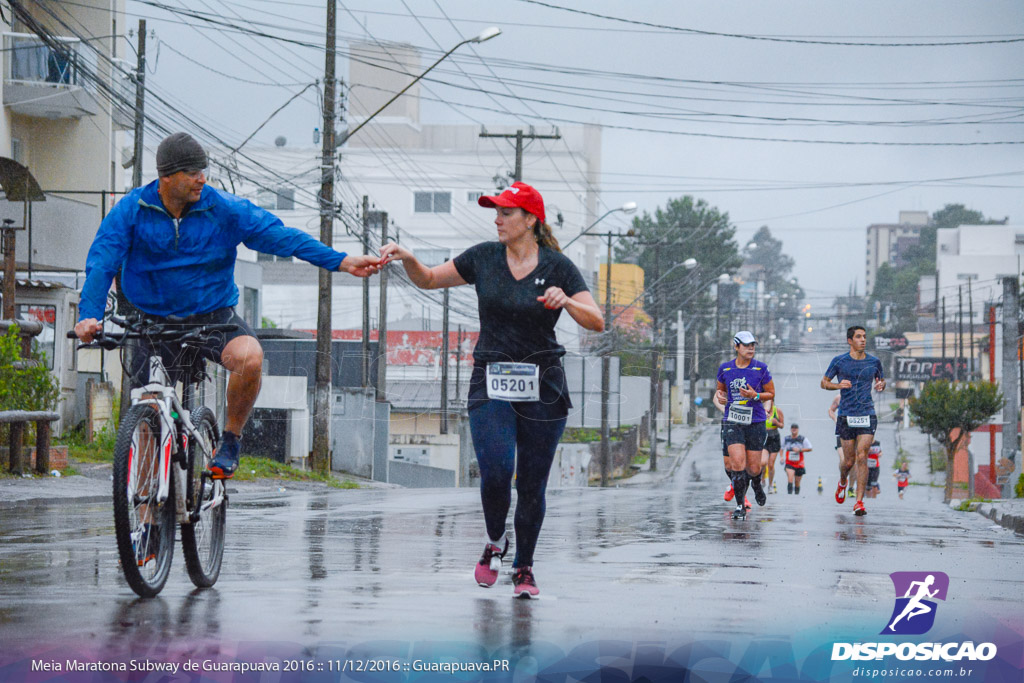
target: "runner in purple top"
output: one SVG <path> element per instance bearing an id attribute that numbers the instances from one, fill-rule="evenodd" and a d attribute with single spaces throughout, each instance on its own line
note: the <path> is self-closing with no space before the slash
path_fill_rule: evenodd
<path id="1" fill-rule="evenodd" d="M 716 394 L 719 400 L 725 403 L 725 412 L 722 423 L 722 440 L 728 451 L 730 458 L 734 493 L 737 503 L 733 519 L 745 519 L 746 511 L 743 502 L 748 485 L 752 488 L 758 505 L 763 506 L 766 502 L 766 495 L 762 487 L 761 453 L 766 439 L 766 412 L 762 403 L 775 398 L 773 379 L 766 364 L 754 358 L 756 342 L 754 335 L 748 331 L 739 331 L 733 339 L 737 357 L 722 364 L 718 369 Z"/>

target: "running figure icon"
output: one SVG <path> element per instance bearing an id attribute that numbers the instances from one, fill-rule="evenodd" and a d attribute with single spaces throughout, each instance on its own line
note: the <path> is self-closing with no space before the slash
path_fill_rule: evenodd
<path id="1" fill-rule="evenodd" d="M 932 612 L 932 607 L 922 602 L 924 598 L 934 597 L 941 591 L 937 588 L 933 591 L 929 590 L 935 581 L 934 575 L 929 574 L 925 580 L 911 582 L 904 596 L 910 599 L 903 610 L 888 626 L 888 631 L 895 632 L 895 625 L 905 617 L 907 621 L 916 616 Z M 911 595 L 916 589 L 916 593 Z"/>

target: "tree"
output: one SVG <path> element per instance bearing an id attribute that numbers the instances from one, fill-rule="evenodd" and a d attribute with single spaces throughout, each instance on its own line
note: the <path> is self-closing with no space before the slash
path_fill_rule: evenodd
<path id="1" fill-rule="evenodd" d="M 747 244 L 757 245 L 747 250 L 747 262 L 754 265 L 760 265 L 765 275 L 765 291 L 774 291 L 779 295 L 784 293 L 791 294 L 795 293 L 799 288 L 789 280 L 795 263 L 794 259 L 783 252 L 783 242 L 773 237 L 768 226 L 762 226 Z"/>
<path id="2" fill-rule="evenodd" d="M 669 315 L 681 309 L 689 324 L 697 324 L 701 330 L 707 328 L 710 297 L 705 293 L 712 279 L 723 273 L 733 273 L 742 263 L 734 237 L 735 229 L 730 223 L 728 214 L 690 196 L 668 200 L 664 209 L 658 207 L 653 216 L 646 212 L 634 218 L 631 234 L 620 240 L 616 255 L 617 260 L 637 263 L 643 269 L 646 284 L 645 310 Z M 688 270 L 681 265 L 691 257 L 699 263 L 695 270 Z"/>
<path id="3" fill-rule="evenodd" d="M 661 330 L 668 330 L 667 324 L 675 319 L 677 310 L 682 312 L 687 338 L 692 340 L 693 334 L 707 331 L 714 323 L 714 300 L 710 295 L 710 286 L 721 273 L 734 273 L 743 262 L 734 239 L 735 231 L 727 214 L 690 195 L 668 200 L 664 208 L 657 208 L 653 215 L 646 212 L 635 218 L 629 235 L 620 240 L 616 253 L 616 260 L 635 263 L 644 270 L 645 286 L 644 306 L 647 313 L 658 316 Z M 639 356 L 628 352 L 642 350 L 645 345 L 642 340 L 635 340 L 632 347 L 620 348 L 619 355 L 624 365 L 632 360 L 637 368 L 642 366 L 635 361 Z M 677 330 L 647 343 L 671 347 Z M 701 375 L 705 374 L 714 356 L 701 350 Z M 689 258 L 695 259 L 698 265 L 692 271 L 682 265 Z"/>
<path id="4" fill-rule="evenodd" d="M 965 443 L 970 433 L 986 422 L 1003 407 L 1004 397 L 996 384 L 985 382 L 972 382 L 956 383 L 945 380 L 940 380 L 926 383 L 919 397 L 911 397 L 909 404 L 911 417 L 924 432 L 943 444 L 946 452 L 946 473 L 945 498 L 947 502 L 952 499 L 954 459 L 955 454 Z"/>

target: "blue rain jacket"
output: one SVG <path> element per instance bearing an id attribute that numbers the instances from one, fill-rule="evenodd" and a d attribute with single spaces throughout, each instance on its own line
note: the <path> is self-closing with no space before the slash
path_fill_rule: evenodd
<path id="1" fill-rule="evenodd" d="M 185 316 L 204 313 L 237 304 L 239 294 L 233 275 L 238 243 L 260 252 L 286 257 L 294 256 L 323 268 L 336 271 L 347 254 L 335 251 L 300 230 L 285 227 L 279 218 L 249 201 L 205 185 L 198 202 L 189 207 L 181 219 L 175 219 L 166 211 L 157 191 L 158 180 L 127 194 L 104 219 L 88 253 L 86 265 L 86 278 L 81 295 L 79 320 L 91 318 L 102 319 L 108 290 L 118 269 L 123 267 L 121 283 L 127 299 L 144 312 L 161 316 Z"/>

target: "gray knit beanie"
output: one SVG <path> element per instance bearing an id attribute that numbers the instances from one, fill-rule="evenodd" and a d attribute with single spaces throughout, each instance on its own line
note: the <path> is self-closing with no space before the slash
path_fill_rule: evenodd
<path id="1" fill-rule="evenodd" d="M 205 169 L 208 165 L 207 155 L 200 144 L 193 137 L 186 133 L 180 132 L 166 137 L 159 145 L 156 156 L 157 171 L 160 177 L 165 177 L 181 171 Z"/>

